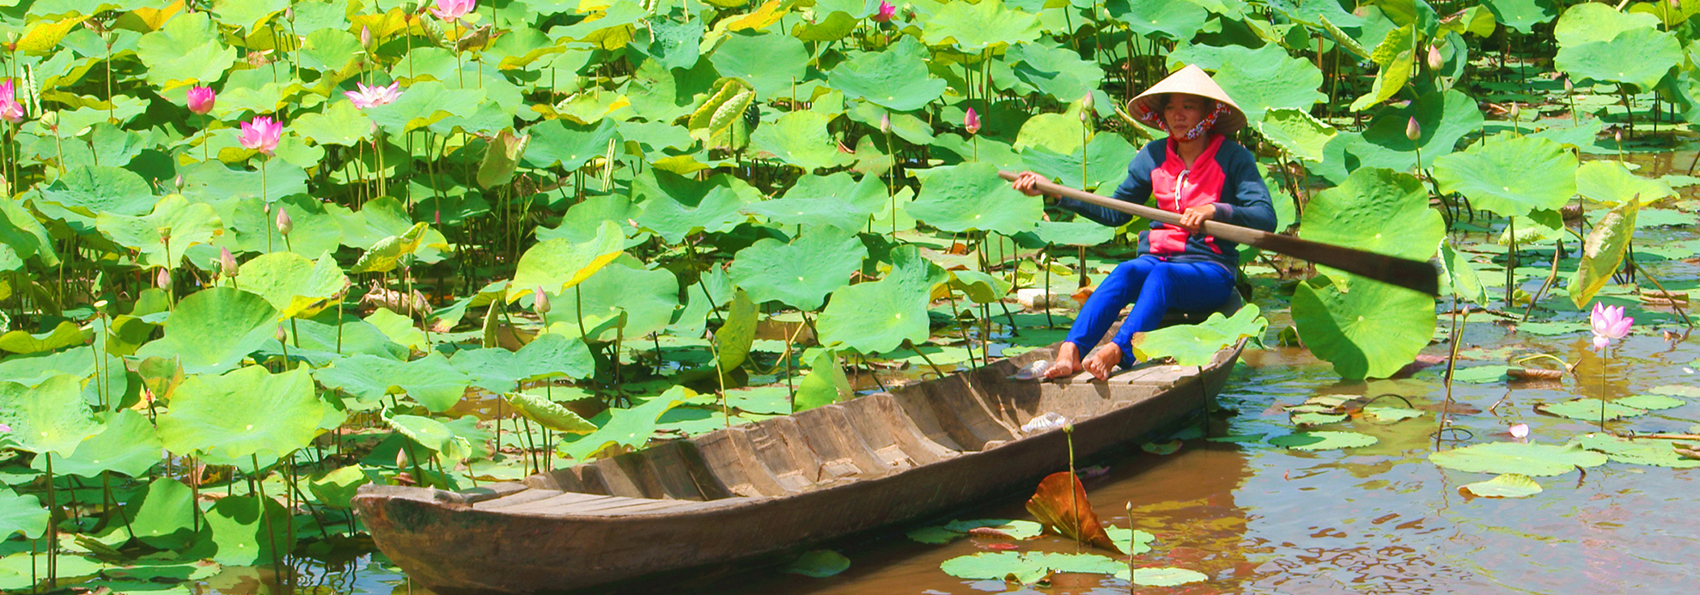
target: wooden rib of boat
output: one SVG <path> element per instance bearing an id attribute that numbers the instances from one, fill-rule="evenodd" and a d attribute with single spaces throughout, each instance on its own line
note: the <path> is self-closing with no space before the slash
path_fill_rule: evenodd
<path id="1" fill-rule="evenodd" d="M 734 563 L 773 557 L 828 540 L 947 513 L 990 496 L 1031 489 L 1039 477 L 1067 468 L 1067 447 L 1062 429 L 1023 433 L 1022 425 L 1050 411 L 1074 420 L 1073 446 L 1080 458 L 1171 428 L 1199 412 L 1222 388 L 1241 350 L 1239 345 L 1221 350 L 1207 367 L 1144 364 L 1099 382 L 1084 374 L 1068 381 L 1039 383 L 1008 378 L 1024 364 L 1054 356 L 1045 348 L 977 369 L 756 423 L 655 445 L 641 451 L 462 492 L 395 486 L 364 486 L 353 501 L 380 549 L 416 580 L 438 593 L 544 593 L 638 585 L 688 570 L 714 571 Z"/>

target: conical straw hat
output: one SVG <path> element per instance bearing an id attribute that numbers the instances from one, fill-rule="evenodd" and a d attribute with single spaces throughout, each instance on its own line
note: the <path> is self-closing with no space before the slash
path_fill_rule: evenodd
<path id="1" fill-rule="evenodd" d="M 1171 93 L 1184 93 L 1209 98 L 1227 106 L 1229 110 L 1218 118 L 1211 130 L 1219 134 L 1230 134 L 1247 125 L 1243 110 L 1210 77 L 1205 71 L 1194 65 L 1188 65 L 1164 79 L 1129 102 L 1129 113 L 1149 127 L 1163 129 L 1155 123 L 1160 121 L 1164 96 Z"/>

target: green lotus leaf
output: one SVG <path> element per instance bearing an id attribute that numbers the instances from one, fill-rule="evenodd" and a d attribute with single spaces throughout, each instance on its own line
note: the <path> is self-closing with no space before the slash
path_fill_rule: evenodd
<path id="1" fill-rule="evenodd" d="M 1309 115 L 1308 111 L 1292 108 L 1267 109 L 1263 118 L 1256 122 L 1257 129 L 1266 138 L 1294 157 L 1313 162 L 1321 162 L 1324 157 L 1324 147 L 1337 135 L 1337 129 Z"/>
<path id="2" fill-rule="evenodd" d="M 339 389 L 366 403 L 375 403 L 388 394 L 406 394 L 435 413 L 445 411 L 459 402 L 470 382 L 468 377 L 454 368 L 448 360 L 438 352 L 424 358 L 404 363 L 367 355 L 355 355 L 338 362 L 334 367 L 314 370 L 314 379 L 328 388 Z"/>
<path id="3" fill-rule="evenodd" d="M 868 251 L 855 233 L 834 227 L 809 227 L 788 244 L 772 239 L 763 239 L 738 252 L 728 272 L 733 283 L 742 288 L 758 303 L 776 301 L 807 311 L 818 310 L 828 294 L 846 284 L 852 274 L 860 270 Z"/>
<path id="4" fill-rule="evenodd" d="M 877 3 L 872 5 L 864 0 L 820 0 L 815 3 L 812 22 L 806 21 L 793 25 L 791 35 L 803 41 L 820 42 L 836 41 L 851 33 L 856 27 L 859 20 L 873 14 L 873 9 L 877 9 Z"/>
<path id="5" fill-rule="evenodd" d="M 1350 276 L 1331 282 L 1325 276 L 1297 285 L 1292 302 L 1292 315 L 1304 344 L 1318 357 L 1332 363 L 1336 372 L 1344 378 L 1388 377 L 1410 362 L 1432 337 L 1436 322 L 1432 298 L 1417 292 L 1370 280 Z"/>
<path id="6" fill-rule="evenodd" d="M 132 520 L 129 528 L 136 538 L 151 547 L 168 550 L 176 550 L 186 548 L 194 544 L 197 537 L 194 527 L 194 494 L 191 488 L 172 478 L 157 478 L 147 485 L 141 494 L 131 500 L 134 504 L 128 507 Z"/>
<path id="7" fill-rule="evenodd" d="M 644 212 L 636 219 L 642 227 L 659 235 L 669 243 L 678 243 L 688 234 L 700 232 L 725 233 L 749 218 L 738 211 L 745 203 L 735 192 L 725 188 L 715 188 L 693 205 L 673 195 L 652 196 L 644 205 Z"/>
<path id="8" fill-rule="evenodd" d="M 1531 496 L 1542 492 L 1543 488 L 1536 482 L 1526 475 L 1511 473 L 1499 475 L 1492 479 L 1460 486 L 1459 490 L 1478 497 L 1495 498 L 1521 498 Z"/>
<path id="9" fill-rule="evenodd" d="M 1246 304 L 1231 317 L 1225 317 L 1219 312 L 1213 313 L 1203 322 L 1196 325 L 1176 325 L 1148 332 L 1132 346 L 1135 354 L 1142 362 L 1167 357 L 1173 357 L 1175 365 L 1188 366 L 1201 366 L 1209 364 L 1219 350 L 1233 345 L 1246 338 L 1256 339 L 1262 335 L 1268 324 L 1267 320 L 1261 317 L 1259 308 L 1252 304 Z"/>
<path id="10" fill-rule="evenodd" d="M 20 552 L 0 558 L 0 588 L 11 592 L 31 591 L 38 583 L 32 583 L 32 579 L 39 581 L 48 575 L 49 565 L 49 554 L 45 552 L 35 554 Z M 110 565 L 85 556 L 71 555 L 65 550 L 54 556 L 53 566 L 59 580 L 67 584 L 74 583 L 70 579 L 82 577 L 91 577 L 114 568 Z M 67 542 L 68 546 L 75 542 Z"/>
<path id="11" fill-rule="evenodd" d="M 839 65 L 828 74 L 829 85 L 844 92 L 847 98 L 862 99 L 896 112 L 907 112 L 921 109 L 940 97 L 948 85 L 945 81 L 930 76 L 926 61 L 929 56 L 924 46 L 913 38 L 907 36 L 881 51 L 868 53 Z"/>
<path id="12" fill-rule="evenodd" d="M 757 305 L 743 289 L 737 289 L 730 304 L 724 323 L 712 338 L 712 345 L 716 354 L 716 366 L 724 373 L 735 369 L 746 360 L 755 336 L 758 319 Z"/>
<path id="13" fill-rule="evenodd" d="M 1121 550 L 1132 555 L 1142 554 L 1151 551 L 1151 543 L 1155 541 L 1155 536 L 1144 531 L 1112 526 L 1105 526 L 1106 533 Z M 1018 540 L 1026 537 L 1015 536 Z M 1013 521 L 1018 524 L 1026 521 Z M 1038 536 L 1036 531 L 1033 536 Z"/>
<path id="14" fill-rule="evenodd" d="M 1544 404 L 1537 406 L 1537 410 L 1551 415 L 1585 421 L 1614 420 L 1645 415 L 1648 411 L 1612 401 L 1605 401 L 1595 398 L 1583 398 Z"/>
<path id="15" fill-rule="evenodd" d="M 452 89 L 437 81 L 412 82 L 398 99 L 391 103 L 365 109 L 365 113 L 387 133 L 398 137 L 410 131 L 428 127 L 449 117 L 477 113 L 479 105 L 486 100 L 486 91 L 477 88 L 461 89 Z"/>
<path id="16" fill-rule="evenodd" d="M 1418 147 L 1426 168 L 1438 157 L 1452 153 L 1457 143 L 1464 135 L 1479 132 L 1484 120 L 1475 100 L 1454 89 L 1440 93 L 1430 93 L 1419 96 L 1411 105 L 1401 108 L 1382 109 L 1362 134 L 1340 133 L 1325 148 L 1326 158 L 1312 169 L 1335 183 L 1341 183 L 1349 173 L 1361 167 L 1377 167 L 1409 172 L 1416 164 Z M 1418 120 L 1421 134 L 1415 142 L 1406 137 L 1407 122 L 1413 117 Z"/>
<path id="17" fill-rule="evenodd" d="M 293 549 L 293 524 L 291 515 L 276 501 L 269 498 L 265 499 L 263 516 L 261 499 L 257 495 L 228 497 L 219 500 L 204 516 L 206 526 L 210 529 L 216 553 L 210 557 L 215 562 L 231 566 L 248 566 L 271 561 L 274 546 L 280 555 Z"/>
<path id="18" fill-rule="evenodd" d="M 806 355 L 811 371 L 797 386 L 793 404 L 793 411 L 802 411 L 853 398 L 855 394 L 848 378 L 844 372 L 837 351 L 830 349 L 822 349 Z"/>
<path id="19" fill-rule="evenodd" d="M 837 575 L 850 568 L 851 560 L 832 550 L 813 550 L 803 554 L 784 568 L 784 572 L 817 578 L 824 578 Z"/>
<path id="20" fill-rule="evenodd" d="M 683 22 L 678 22 L 668 19 L 649 19 L 651 40 L 648 53 L 667 69 L 688 69 L 696 65 L 700 56 L 699 48 L 706 26 L 698 19 L 693 17 Z"/>
<path id="21" fill-rule="evenodd" d="M 466 349 L 455 353 L 449 361 L 454 367 L 469 378 L 471 385 L 495 393 L 502 393 L 515 390 L 520 380 L 524 379 L 526 375 L 515 352 L 500 348 Z M 564 338 L 554 335 L 539 335 L 555 337 L 560 340 Z"/>
<path id="22" fill-rule="evenodd" d="M 323 112 L 307 113 L 295 119 L 291 125 L 292 130 L 302 137 L 320 145 L 354 146 L 370 136 L 371 119 L 351 102 L 340 101 L 331 103 Z M 347 35 L 347 32 L 335 31 L 340 34 Z"/>
<path id="23" fill-rule="evenodd" d="M 96 358 L 93 346 L 84 346 L 51 353 L 16 355 L 0 359 L 0 378 L 26 386 L 36 386 L 48 379 L 61 374 L 67 374 L 80 378 L 87 378 L 95 373 L 93 363 Z"/>
<path id="24" fill-rule="evenodd" d="M 142 346 L 135 355 L 142 358 L 153 356 L 178 359 L 186 372 L 191 374 L 220 373 L 232 369 L 246 357 L 272 340 L 277 328 L 278 312 L 261 297 L 252 293 L 226 288 L 209 288 L 190 295 L 179 303 L 175 312 L 163 323 L 164 337 Z"/>
<path id="25" fill-rule="evenodd" d="M 327 28 L 305 34 L 303 45 L 299 53 L 299 59 L 303 68 L 322 72 L 327 75 L 333 76 L 347 68 L 363 50 L 357 37 L 348 31 L 337 28 Z"/>
<path id="26" fill-rule="evenodd" d="M 1508 379 L 1509 366 L 1501 365 L 1479 365 L 1481 366 L 1462 367 L 1454 369 L 1452 377 L 1454 381 L 1472 384 L 1483 384 L 1498 383 Z"/>
<path id="27" fill-rule="evenodd" d="M 1440 263 L 1446 274 L 1444 278 L 1448 283 L 1449 290 L 1442 292 L 1478 304 L 1486 304 L 1486 292 L 1483 284 L 1471 263 L 1448 243 L 1443 242 L 1440 247 L 1441 255 Z"/>
<path id="28" fill-rule="evenodd" d="M 1388 32 L 1371 54 L 1371 59 L 1380 66 L 1370 91 L 1353 102 L 1350 107 L 1354 111 L 1361 111 L 1390 99 L 1406 86 L 1416 67 L 1414 57 L 1418 34 L 1416 24 L 1408 24 L 1398 29 Z"/>
<path id="29" fill-rule="evenodd" d="M 744 33 L 727 34 L 708 59 L 721 76 L 738 78 L 753 87 L 757 97 L 764 99 L 792 96 L 792 88 L 806 79 L 810 53 L 801 40 L 787 35 L 774 34 L 752 35 Z"/>
<path id="30" fill-rule="evenodd" d="M 308 482 L 308 488 L 321 505 L 344 510 L 351 508 L 351 498 L 356 495 L 358 488 L 372 482 L 361 465 L 351 465 L 338 468 L 332 471 L 315 474 Z"/>
<path id="31" fill-rule="evenodd" d="M 1700 467 L 1700 460 L 1689 459 L 1676 452 L 1672 441 L 1659 439 L 1647 439 L 1639 440 L 1623 438 L 1603 433 L 1589 433 L 1572 439 L 1571 443 L 1579 445 L 1592 451 L 1604 453 L 1613 461 L 1624 463 L 1683 469 Z"/>
<path id="32" fill-rule="evenodd" d="M 208 205 L 188 202 L 183 196 L 174 194 L 161 199 L 150 215 L 138 217 L 101 213 L 97 219 L 97 228 L 120 245 L 140 251 L 137 262 L 146 267 L 175 267 L 183 258 L 187 250 L 194 245 L 205 243 L 223 232 L 223 225 L 214 209 Z"/>
<path id="33" fill-rule="evenodd" d="M 114 167 L 125 167 L 144 151 L 153 148 L 152 138 L 133 131 L 121 129 L 102 120 L 90 126 L 84 138 L 86 143 L 73 143 L 64 147 L 64 159 L 66 168 L 72 168 L 103 165 Z M 54 139 L 56 143 L 69 139 Z M 55 152 L 59 150 L 56 144 Z"/>
<path id="34" fill-rule="evenodd" d="M 1597 223 L 1584 239 L 1582 260 L 1569 280 L 1567 290 L 1574 305 L 1581 310 L 1606 285 L 1617 272 L 1633 238 L 1640 203 L 1632 199 L 1609 211 L 1601 221 Z"/>
<path id="35" fill-rule="evenodd" d="M 1030 146 L 1021 151 L 1021 158 L 1028 169 L 1057 180 L 1065 186 L 1107 193 L 1114 189 L 1126 178 L 1128 166 L 1140 149 L 1130 144 L 1119 135 L 1111 134 L 1098 134 L 1085 145 L 1084 152 L 1077 148 L 1072 154 L 1064 155 L 1044 146 Z M 1086 179 L 1083 184 L 1081 163 L 1083 156 L 1086 161 L 1085 175 Z"/>
<path id="36" fill-rule="evenodd" d="M 593 159 L 604 155 L 608 150 L 609 143 L 620 138 L 619 129 L 614 120 L 603 120 L 594 126 L 576 124 L 561 120 L 548 120 L 526 128 L 530 138 L 522 162 L 532 167 L 543 168 L 559 166 L 568 171 L 577 170 Z"/>
<path id="37" fill-rule="evenodd" d="M 1646 394 L 1614 399 L 1614 403 L 1646 410 L 1662 410 L 1676 408 L 1688 404 L 1685 400 L 1665 395 L 1655 394 Z"/>
<path id="38" fill-rule="evenodd" d="M 285 197 L 308 194 L 306 170 L 282 159 L 271 159 L 256 164 L 255 170 L 232 169 L 216 159 L 205 163 L 177 166 L 177 172 L 183 175 L 183 183 L 178 191 L 192 202 L 208 204 L 220 211 L 221 218 L 229 214 L 238 224 L 242 221 L 234 212 L 241 199 L 263 197 L 273 202 Z M 394 198 L 382 198 L 372 202 L 394 201 Z M 333 204 L 326 204 L 327 209 L 342 208 Z"/>
<path id="39" fill-rule="evenodd" d="M 273 375 L 261 366 L 249 366 L 219 376 L 191 375 L 176 393 L 168 411 L 158 416 L 159 435 L 167 450 L 182 455 L 201 452 L 241 461 L 259 453 L 279 458 L 310 444 L 318 432 L 318 423 L 323 416 L 325 404 L 316 397 L 312 379 L 304 368 Z"/>
<path id="40" fill-rule="evenodd" d="M 591 196 L 569 207 L 556 229 L 538 227 L 535 232 L 538 241 L 560 239 L 575 244 L 585 244 L 596 239 L 604 222 L 615 222 L 626 236 L 624 247 L 629 248 L 645 243 L 653 236 L 637 230 L 628 223 L 641 214 L 642 209 L 632 203 L 629 197 L 622 195 Z"/>
<path id="41" fill-rule="evenodd" d="M 37 539 L 46 531 L 49 518 L 49 510 L 33 495 L 20 495 L 8 488 L 0 491 L 0 535 L 9 540 L 13 535 L 20 533 L 27 539 Z"/>
<path id="42" fill-rule="evenodd" d="M 158 199 L 144 178 L 129 170 L 106 166 L 84 166 L 70 170 L 41 191 L 42 199 L 62 206 L 84 216 L 93 217 L 103 214 L 131 216 L 142 216 L 154 210 Z"/>
<path id="43" fill-rule="evenodd" d="M 9 247 L 18 259 L 23 259 L 38 255 L 42 263 L 49 266 L 57 266 L 59 262 L 55 252 L 53 239 L 49 236 L 47 230 L 21 202 L 0 201 L 0 246 Z"/>
<path id="44" fill-rule="evenodd" d="M 1103 555 L 1082 553 L 1022 552 L 1007 551 L 1003 552 L 985 552 L 952 558 L 941 563 L 940 567 L 945 573 L 958 578 L 976 580 L 1005 580 L 1012 576 L 1024 584 L 1032 584 L 1053 572 L 1067 572 L 1112 575 L 1126 569 L 1126 563 Z"/>
<path id="45" fill-rule="evenodd" d="M 1555 66 L 1575 79 L 1636 85 L 1642 89 L 1652 89 L 1673 68 L 1683 62 L 1684 56 L 1680 42 L 1673 36 L 1654 28 L 1626 30 L 1608 41 L 1593 41 L 1576 45 L 1562 45 L 1554 60 Z"/>
<path id="46" fill-rule="evenodd" d="M 101 424 L 95 419 L 81 396 L 82 387 L 79 378 L 61 374 L 49 378 L 33 389 L 21 384 L 8 381 L 0 382 L 0 424 L 11 427 L 11 433 L 5 436 L 21 450 L 42 454 L 55 454 L 61 457 L 69 456 L 83 440 L 100 432 Z"/>
<path id="47" fill-rule="evenodd" d="M 1438 466 L 1461 471 L 1500 474 L 1513 473 L 1537 477 L 1559 476 L 1579 468 L 1597 467 L 1607 462 L 1606 455 L 1586 450 L 1579 445 L 1567 445 L 1563 446 L 1532 443 L 1494 442 L 1428 454 L 1428 458 Z"/>
<path id="48" fill-rule="evenodd" d="M 595 432 L 598 427 L 562 405 L 543 396 L 527 393 L 509 392 L 503 394 L 503 398 L 514 407 L 516 411 L 525 417 L 555 431 L 577 434 L 589 434 Z"/>
<path id="49" fill-rule="evenodd" d="M 556 313 L 573 313 L 573 316 L 551 314 L 550 332 L 578 338 L 579 324 L 575 317 L 579 312 L 583 313 L 590 341 L 610 342 L 621 336 L 629 340 L 642 337 L 664 328 L 671 322 L 679 304 L 679 288 L 676 276 L 665 268 L 647 269 L 633 257 L 623 257 L 606 267 L 573 290 L 561 294 L 552 304 Z M 623 316 L 625 322 L 618 324 L 623 330 L 610 326 L 598 331 L 591 319 L 608 322 Z"/>
<path id="50" fill-rule="evenodd" d="M 1487 6 L 1495 20 L 1526 35 L 1532 32 L 1534 26 L 1551 21 L 1559 14 L 1559 7 L 1551 0 L 1484 0 L 1483 4 Z"/>
<path id="51" fill-rule="evenodd" d="M 451 461 L 461 461 L 469 457 L 471 453 L 470 442 L 465 438 L 457 435 L 444 424 L 428 417 L 401 414 L 392 416 L 387 408 L 383 413 L 383 419 L 390 427 L 413 442 Z"/>
<path id="52" fill-rule="evenodd" d="M 1371 406 L 1363 408 L 1364 418 L 1377 423 L 1391 423 L 1420 417 L 1425 414 L 1419 410 L 1397 407 L 1391 407 Z"/>
<path id="53" fill-rule="evenodd" d="M 1642 204 L 1648 204 L 1676 194 L 1669 184 L 1661 180 L 1644 178 L 1633 174 L 1618 161 L 1596 160 L 1583 163 L 1575 172 L 1577 191 L 1585 197 L 1604 204 L 1616 206 L 1638 197 Z"/>
<path id="54" fill-rule="evenodd" d="M 1094 62 L 1081 59 L 1077 53 L 1067 48 L 1041 44 L 1024 44 L 1010 47 L 1004 60 L 1014 63 L 1013 72 L 1018 79 L 1032 86 L 1041 93 L 1065 101 L 1077 100 L 1098 87 L 1104 78 L 1102 69 Z"/>
<path id="55" fill-rule="evenodd" d="M 1037 40 L 1041 33 L 1038 17 L 1030 14 L 1006 8 L 1002 0 L 988 0 L 975 4 L 955 2 L 945 4 L 923 23 L 922 38 L 930 46 L 951 46 L 960 51 L 975 54 Z"/>
<path id="56" fill-rule="evenodd" d="M 1003 279 L 980 271 L 968 270 L 951 270 L 946 273 L 950 275 L 949 285 L 954 289 L 960 291 L 975 303 L 996 303 L 1009 293 L 1011 286 L 1009 282 Z"/>
<path id="57" fill-rule="evenodd" d="M 1194 2 L 1171 2 L 1164 0 L 1116 0 L 1104 3 L 1104 8 L 1119 21 L 1125 22 L 1130 29 L 1144 37 L 1158 36 L 1181 42 L 1188 41 L 1200 31 L 1209 15 L 1204 7 Z"/>
<path id="58" fill-rule="evenodd" d="M 917 219 L 948 233 L 971 231 L 991 231 L 1006 235 L 1011 235 L 1032 229 L 1042 216 L 1043 201 L 1017 193 L 998 176 L 996 166 L 982 163 L 970 163 L 961 165 L 932 168 L 921 173 L 923 185 L 920 195 L 904 209 Z"/>
<path id="59" fill-rule="evenodd" d="M 85 344 L 85 336 L 83 331 L 75 322 L 61 321 L 51 331 L 35 334 L 22 330 L 9 331 L 0 336 L 0 349 L 11 352 L 24 354 L 49 352 L 74 345 Z"/>
<path id="60" fill-rule="evenodd" d="M 1459 192 L 1469 198 L 1474 208 L 1487 210 L 1506 216 L 1514 215 L 1529 216 L 1535 211 L 1560 209 L 1576 192 L 1577 158 L 1556 142 L 1536 137 L 1515 137 L 1511 134 L 1501 134 L 1486 139 L 1464 151 L 1435 159 L 1433 174 L 1441 192 Z"/>
<path id="61" fill-rule="evenodd" d="M 324 310 L 333 298 L 342 292 L 349 280 L 329 253 L 322 254 L 317 262 L 291 252 L 273 252 L 259 256 L 241 265 L 238 282 L 242 290 L 259 295 L 279 311 L 279 318 L 301 317 L 309 318 Z"/>
<path id="62" fill-rule="evenodd" d="M 830 226 L 841 230 L 852 231 L 866 228 L 869 221 L 869 214 L 855 204 L 834 195 L 820 198 L 783 198 L 764 201 L 744 206 L 739 212 L 767 218 L 772 223 L 788 226 Z"/>
<path id="63" fill-rule="evenodd" d="M 1271 44 L 1257 49 L 1242 47 L 1187 46 L 1176 50 L 1168 59 L 1170 65 L 1192 64 L 1214 72 L 1213 78 L 1244 111 L 1249 123 L 1262 120 L 1267 109 L 1290 108 L 1308 111 L 1311 106 L 1327 99 L 1318 89 L 1322 88 L 1323 78 L 1320 70 L 1308 60 L 1291 56 L 1279 46 Z"/>
<path id="64" fill-rule="evenodd" d="M 576 244 L 564 239 L 550 239 L 542 241 L 528 249 L 520 258 L 513 281 L 507 290 L 507 301 L 511 303 L 533 292 L 540 286 L 547 292 L 562 292 L 583 283 L 621 255 L 625 242 L 625 235 L 614 221 L 602 221 L 593 240 Z"/>
<path id="65" fill-rule="evenodd" d="M 150 85 L 162 91 L 167 91 L 196 84 L 208 84 L 220 80 L 236 60 L 236 49 L 224 44 L 217 28 L 206 13 L 193 14 L 180 14 L 166 22 L 163 28 L 143 35 L 135 47 L 137 55 L 145 67 L 145 78 Z"/>
<path id="66" fill-rule="evenodd" d="M 218 219 L 226 225 L 224 234 L 210 243 L 214 246 L 225 247 L 238 254 L 246 252 L 291 252 L 311 259 L 327 252 L 335 252 L 342 244 L 344 228 L 338 217 L 331 215 L 327 208 L 340 209 L 337 205 L 329 205 L 307 195 L 295 195 L 271 202 L 268 210 L 260 197 L 244 197 L 230 201 L 223 206 Z M 276 213 L 280 208 L 289 214 L 294 228 L 286 240 L 276 229 Z M 172 243 L 174 248 L 178 242 L 174 237 Z"/>
<path id="67" fill-rule="evenodd" d="M 1040 243 L 1048 245 L 1071 246 L 1096 246 L 1110 242 L 1115 237 L 1115 229 L 1082 218 L 1074 221 L 1064 222 L 1042 221 L 1037 224 L 1033 231 L 1016 235 L 1018 240 L 1029 234 Z"/>
<path id="68" fill-rule="evenodd" d="M 1429 207 L 1428 190 L 1422 182 L 1412 175 L 1377 168 L 1362 168 L 1352 173 L 1341 185 L 1315 194 L 1305 207 L 1300 224 L 1300 238 L 1328 244 L 1346 246 L 1407 259 L 1424 260 L 1430 258 L 1445 235 L 1445 223 L 1437 211 Z M 1333 269 L 1319 265 L 1318 269 L 1332 276 L 1340 276 Z"/>
<path id="69" fill-rule="evenodd" d="M 415 324 L 412 318 L 399 314 L 384 307 L 378 307 L 363 321 L 378 331 L 391 342 L 409 350 L 428 351 L 430 346 L 424 334 Z"/>
<path id="70" fill-rule="evenodd" d="M 639 449 L 647 444 L 661 415 L 695 394 L 684 387 L 675 386 L 633 408 L 612 410 L 610 420 L 594 432 L 575 441 L 562 443 L 556 450 L 576 461 L 587 461 L 593 456 L 615 448 Z"/>
<path id="71" fill-rule="evenodd" d="M 72 454 L 54 460 L 56 475 L 72 474 L 94 479 L 105 471 L 113 471 L 135 478 L 145 478 L 153 467 L 161 461 L 161 442 L 152 423 L 142 414 L 133 410 L 126 409 L 113 412 L 99 413 L 98 420 L 105 427 L 100 433 L 80 442 Z M 45 471 L 44 458 L 39 458 L 33 464 Z"/>
<path id="72" fill-rule="evenodd" d="M 541 334 L 519 350 L 516 355 L 519 370 L 523 373 L 520 380 L 533 380 L 565 376 L 569 378 L 588 378 L 595 372 L 595 362 L 587 346 L 582 342 L 551 334 Z"/>
<path id="73" fill-rule="evenodd" d="M 750 138 L 750 148 L 808 172 L 823 168 L 831 168 L 849 163 L 851 157 L 839 151 L 837 144 L 826 127 L 832 117 L 810 110 L 790 112 L 780 117 L 775 122 L 759 127 Z"/>
<path id="74" fill-rule="evenodd" d="M 1131 581 L 1136 585 L 1154 587 L 1168 587 L 1205 581 L 1211 578 L 1206 574 L 1191 570 L 1172 567 L 1145 567 L 1133 569 L 1130 574 L 1129 569 L 1125 567 L 1115 573 L 1116 577 Z"/>
<path id="75" fill-rule="evenodd" d="M 906 246 L 891 251 L 893 266 L 890 274 L 877 282 L 852 285 L 834 291 L 831 300 L 817 322 L 822 344 L 828 345 L 840 344 L 864 354 L 891 351 L 901 346 L 905 340 L 920 343 L 930 335 L 926 309 L 933 287 L 949 278 L 941 269 L 921 257 L 916 249 Z"/>
<path id="76" fill-rule="evenodd" d="M 1320 431 L 1300 432 L 1268 439 L 1270 444 L 1298 450 L 1311 451 L 1332 450 L 1370 446 L 1380 442 L 1376 437 L 1354 432 Z"/>
<path id="77" fill-rule="evenodd" d="M 348 272 L 357 274 L 374 272 L 385 273 L 392 271 L 401 264 L 401 259 L 414 254 L 426 240 L 427 223 L 419 222 L 401 234 L 386 237 L 371 245 Z"/>
<path id="78" fill-rule="evenodd" d="M 1577 46 L 1592 42 L 1607 42 L 1625 32 L 1635 30 L 1656 30 L 1660 19 L 1650 14 L 1621 11 L 1607 5 L 1593 6 L 1586 4 L 1576 4 L 1566 9 L 1553 28 L 1553 36 L 1560 46 Z"/>
<path id="79" fill-rule="evenodd" d="M 1072 154 L 1077 152 L 1090 141 L 1090 136 L 1082 137 L 1082 124 L 1077 117 L 1081 111 L 1080 105 L 1077 101 L 1065 113 L 1043 113 L 1035 115 L 1023 122 L 1012 146 L 1015 150 L 1024 152 L 1036 147 L 1041 147 L 1060 154 Z M 972 155 L 971 151 L 963 151 L 964 155 Z"/>

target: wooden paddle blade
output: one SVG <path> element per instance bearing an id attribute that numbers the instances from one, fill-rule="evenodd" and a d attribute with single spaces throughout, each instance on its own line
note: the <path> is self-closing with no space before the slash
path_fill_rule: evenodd
<path id="1" fill-rule="evenodd" d="M 1439 295 L 1439 269 L 1430 262 L 1408 259 L 1351 248 L 1316 242 L 1278 234 L 1269 234 L 1262 239 L 1259 247 L 1264 249 L 1338 269 L 1364 277 L 1435 296 Z"/>

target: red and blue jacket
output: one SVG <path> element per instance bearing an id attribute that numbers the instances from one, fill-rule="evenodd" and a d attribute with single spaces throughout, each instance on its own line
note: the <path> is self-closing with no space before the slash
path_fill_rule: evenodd
<path id="1" fill-rule="evenodd" d="M 1277 224 L 1269 192 L 1257 170 L 1254 156 L 1245 147 L 1222 135 L 1212 134 L 1206 149 L 1189 165 L 1176 152 L 1177 143 L 1169 139 L 1159 139 L 1144 146 L 1128 166 L 1128 175 L 1112 194 L 1112 198 L 1143 205 L 1155 197 L 1158 208 L 1177 213 L 1201 204 L 1216 203 L 1215 221 L 1272 232 Z M 1233 271 L 1238 265 L 1237 244 L 1226 240 L 1189 232 L 1177 226 L 1152 221 L 1151 229 L 1140 234 L 1138 250 L 1174 262 L 1215 261 Z M 1133 219 L 1129 214 L 1063 197 L 1058 205 L 1105 225 L 1119 228 Z"/>

